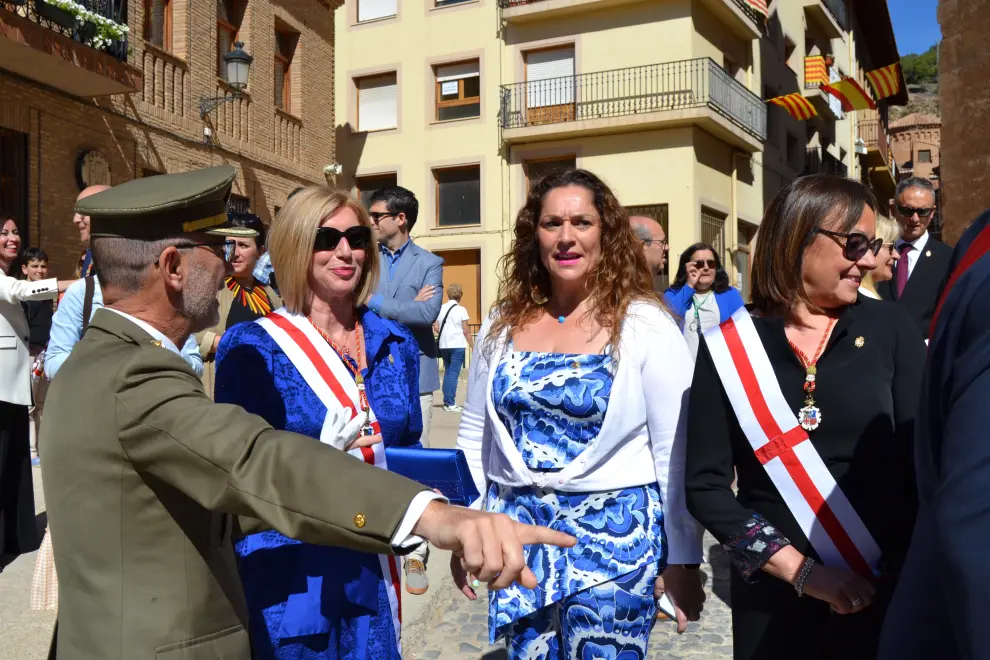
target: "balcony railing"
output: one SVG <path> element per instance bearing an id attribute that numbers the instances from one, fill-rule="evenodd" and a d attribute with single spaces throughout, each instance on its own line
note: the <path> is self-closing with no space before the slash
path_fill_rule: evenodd
<path id="1" fill-rule="evenodd" d="M 848 167 L 836 157 L 820 147 L 816 147 L 807 149 L 804 174 L 825 174 L 843 177 L 844 178 L 848 176 Z"/>
<path id="2" fill-rule="evenodd" d="M 887 136 L 879 119 L 863 120 L 858 122 L 858 136 L 866 145 L 868 149 L 874 149 L 879 151 L 885 165 L 891 167 L 891 153 Z"/>
<path id="3" fill-rule="evenodd" d="M 710 58 L 695 59 L 538 80 L 501 86 L 500 126 L 505 130 L 550 124 L 707 107 L 722 115 L 743 130 L 761 140 L 766 138 L 766 106 L 764 102 L 728 74 Z"/>
<path id="4" fill-rule="evenodd" d="M 89 21 L 80 21 L 72 13 L 40 0 L 0 0 L 0 6 L 5 8 L 29 20 L 125 62 L 127 58 L 127 38 L 113 41 L 106 41 L 100 38 L 96 24 Z M 73 0 L 92 13 L 121 25 L 127 25 L 127 0 Z"/>
<path id="5" fill-rule="evenodd" d="M 818 90 L 822 84 L 831 84 L 841 81 L 841 76 L 835 68 L 826 65 L 824 56 L 819 55 L 805 57 L 805 90 Z M 829 109 L 837 119 L 844 119 L 844 114 L 841 101 L 830 94 L 824 94 L 827 98 Z"/>

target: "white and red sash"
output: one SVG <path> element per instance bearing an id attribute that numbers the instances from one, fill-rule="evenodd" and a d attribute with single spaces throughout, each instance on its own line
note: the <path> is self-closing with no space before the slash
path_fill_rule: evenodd
<path id="1" fill-rule="evenodd" d="M 329 411 L 334 407 L 341 407 L 350 410 L 352 419 L 360 408 L 359 390 L 353 376 L 343 363 L 341 358 L 327 343 L 305 315 L 293 314 L 281 308 L 254 322 L 264 328 L 293 364 L 309 386 Z M 391 584 L 388 594 L 399 652 L 402 646 L 399 641 L 401 621 L 400 574 L 396 557 L 379 554 L 383 574 Z M 380 443 L 373 446 L 350 450 L 348 453 L 374 466 L 387 470 L 384 445 Z M 374 412 L 369 410 L 369 420 L 376 434 L 381 432 Z"/>
<path id="2" fill-rule="evenodd" d="M 784 398 L 771 364 L 748 311 L 741 307 L 726 322 L 705 332 L 705 338 L 721 381 L 741 427 L 756 455 L 818 555 L 825 565 L 847 568 L 868 578 L 875 574 L 882 553 L 876 542 L 838 485 Z"/>

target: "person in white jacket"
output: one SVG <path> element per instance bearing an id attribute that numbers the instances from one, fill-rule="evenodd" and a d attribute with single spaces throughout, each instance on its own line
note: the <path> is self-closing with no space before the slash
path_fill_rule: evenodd
<path id="1" fill-rule="evenodd" d="M 505 638 L 509 658 L 583 657 L 588 643 L 597 647 L 589 657 L 645 657 L 659 597 L 664 589 L 674 602 L 679 632 L 699 616 L 704 597 L 697 565 L 702 561 L 701 530 L 686 510 L 683 487 L 685 446 L 684 417 L 693 364 L 681 333 L 662 300 L 654 293 L 641 247 L 614 195 L 598 177 L 587 171 L 573 170 L 547 177 L 534 187 L 516 220 L 514 241 L 504 265 L 498 300 L 478 336 L 457 444 L 465 453 L 482 496 L 476 506 L 520 520 L 570 532 L 580 540 L 573 549 L 529 546 L 525 561 L 541 579 L 537 589 L 511 588 L 489 594 L 490 642 Z M 477 583 L 452 561 L 455 583 L 473 600 Z"/>
<path id="2" fill-rule="evenodd" d="M 20 280 L 10 276 L 11 268 L 20 252 L 22 240 L 15 220 L 0 216 L 0 486 L 0 555 L 16 555 L 37 550 L 39 543 L 35 520 L 31 470 L 29 408 L 32 402 L 31 374 L 32 360 L 29 350 L 29 326 L 20 302 L 55 298 L 71 283 L 52 279 L 36 281 Z"/>

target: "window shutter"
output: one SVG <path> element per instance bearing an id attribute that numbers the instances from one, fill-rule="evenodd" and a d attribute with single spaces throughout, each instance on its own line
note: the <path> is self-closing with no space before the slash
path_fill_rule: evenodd
<path id="1" fill-rule="evenodd" d="M 574 102 L 574 48 L 530 52 L 527 57 L 527 85 L 528 107 L 531 108 L 570 104 Z"/>
<path id="2" fill-rule="evenodd" d="M 397 0 L 358 0 L 358 22 L 366 21 L 393 16 L 397 14 Z"/>
<path id="3" fill-rule="evenodd" d="M 479 69 L 479 63 L 476 61 L 442 66 L 437 67 L 437 82 L 446 82 L 480 76 Z"/>
<path id="4" fill-rule="evenodd" d="M 285 110 L 283 103 L 285 76 L 284 62 L 280 59 L 275 57 L 274 64 L 274 101 L 275 107 L 280 109 Z"/>
<path id="5" fill-rule="evenodd" d="M 397 128 L 397 88 L 395 74 L 359 81 L 358 98 L 359 115 L 358 120 L 358 131 L 365 131 Z"/>

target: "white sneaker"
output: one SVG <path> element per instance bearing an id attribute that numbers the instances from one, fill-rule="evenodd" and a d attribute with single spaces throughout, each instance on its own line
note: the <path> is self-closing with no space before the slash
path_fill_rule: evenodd
<path id="1" fill-rule="evenodd" d="M 449 406 L 443 406 L 444 411 L 458 413 L 463 411 L 462 407 L 457 405 L 453 405 Z"/>

